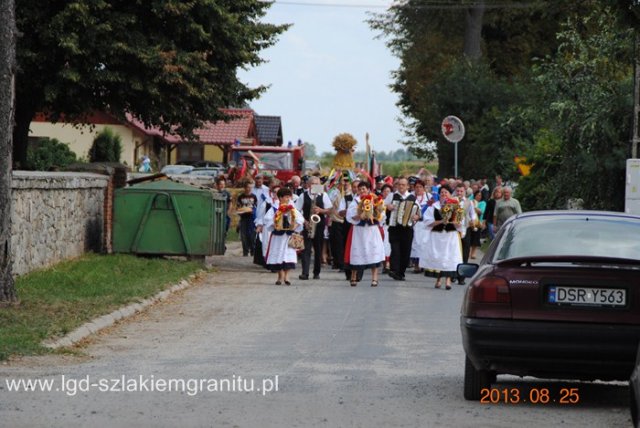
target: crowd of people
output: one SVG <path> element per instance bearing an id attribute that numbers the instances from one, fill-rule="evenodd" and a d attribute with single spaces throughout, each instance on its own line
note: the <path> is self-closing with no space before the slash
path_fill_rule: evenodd
<path id="1" fill-rule="evenodd" d="M 436 278 L 435 288 L 451 289 L 453 283 L 464 284 L 464 278 L 457 276 L 456 265 L 476 258 L 483 239 L 491 240 L 509 217 L 522 212 L 519 202 L 512 195 L 512 188 L 503 184 L 499 175 L 491 187 L 486 180 L 437 179 L 431 175 L 390 177 L 379 176 L 371 180 L 345 172 L 336 179 L 318 176 L 293 177 L 288 183 L 280 183 L 276 178 L 257 175 L 254 181 L 245 182 L 241 193 L 232 200 L 227 192 L 228 200 L 239 218 L 238 227 L 243 255 L 253 257 L 253 262 L 277 274 L 276 285 L 293 283 L 290 273 L 299 261 L 301 268 L 298 280 L 320 279 L 323 268 L 341 271 L 351 286 L 356 286 L 362 279 L 365 271 L 371 270 L 371 286 L 378 286 L 380 272 L 385 273 L 394 281 L 404 281 L 407 271 Z"/>

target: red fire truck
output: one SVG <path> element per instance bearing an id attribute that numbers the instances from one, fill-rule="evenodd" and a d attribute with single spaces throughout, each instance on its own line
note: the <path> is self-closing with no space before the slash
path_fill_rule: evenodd
<path id="1" fill-rule="evenodd" d="M 278 178 L 281 182 L 285 183 L 289 181 L 293 175 L 302 176 L 304 165 L 304 145 L 298 145 L 290 147 L 282 146 L 278 147 L 274 146 L 248 146 L 238 145 L 231 148 L 231 158 L 235 165 L 235 172 L 232 180 L 240 179 L 248 171 L 254 170 L 252 174 L 254 176 L 257 172 L 272 175 Z"/>

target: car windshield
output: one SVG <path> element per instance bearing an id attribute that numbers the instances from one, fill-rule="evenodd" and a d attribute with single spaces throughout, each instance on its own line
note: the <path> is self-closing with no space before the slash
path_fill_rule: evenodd
<path id="1" fill-rule="evenodd" d="M 256 152 L 255 154 L 259 159 L 262 169 L 275 170 L 289 170 L 293 169 L 293 158 L 291 152 Z"/>
<path id="2" fill-rule="evenodd" d="M 501 238 L 495 253 L 494 261 L 523 257 L 544 256 L 565 256 L 570 255 L 589 256 L 640 260 L 640 221 L 629 218 L 584 215 L 579 217 L 575 216 L 555 217 L 547 216 L 533 217 L 514 222 Z"/>

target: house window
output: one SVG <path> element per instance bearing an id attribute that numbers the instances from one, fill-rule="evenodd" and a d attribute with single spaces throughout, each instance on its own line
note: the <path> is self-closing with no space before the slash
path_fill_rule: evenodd
<path id="1" fill-rule="evenodd" d="M 204 145 L 200 144 L 178 144 L 177 159 L 177 163 L 184 162 L 193 162 L 203 160 L 204 154 Z"/>

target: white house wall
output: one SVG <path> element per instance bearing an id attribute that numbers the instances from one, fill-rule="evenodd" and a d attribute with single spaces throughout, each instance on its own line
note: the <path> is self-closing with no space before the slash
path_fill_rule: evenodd
<path id="1" fill-rule="evenodd" d="M 149 138 L 145 135 L 127 126 L 110 124 L 99 124 L 92 127 L 88 126 L 75 127 L 67 123 L 31 122 L 29 136 L 32 137 L 46 137 L 58 139 L 60 142 L 67 143 L 72 151 L 80 158 L 88 160 L 88 152 L 96 136 L 106 128 L 108 127 L 121 137 L 122 141 L 122 152 L 120 161 L 130 166 L 136 165 L 138 161 L 135 157 L 135 146 Z M 149 148 L 145 147 L 141 147 L 138 151 L 138 156 L 149 153 Z"/>

